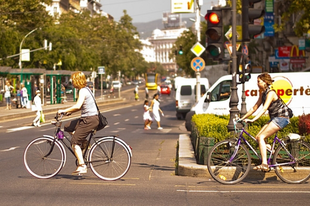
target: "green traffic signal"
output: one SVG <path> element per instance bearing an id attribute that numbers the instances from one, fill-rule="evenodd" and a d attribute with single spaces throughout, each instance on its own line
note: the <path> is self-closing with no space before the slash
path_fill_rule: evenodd
<path id="1" fill-rule="evenodd" d="M 183 51 L 181 49 L 179 52 L 179 55 L 182 55 L 183 53 Z"/>

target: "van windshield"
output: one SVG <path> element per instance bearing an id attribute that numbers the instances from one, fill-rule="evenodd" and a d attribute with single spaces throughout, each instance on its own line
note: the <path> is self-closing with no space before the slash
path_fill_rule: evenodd
<path id="1" fill-rule="evenodd" d="M 211 93 L 211 101 L 223 101 L 229 99 L 231 92 L 231 80 L 227 80 L 222 82 L 213 89 Z"/>

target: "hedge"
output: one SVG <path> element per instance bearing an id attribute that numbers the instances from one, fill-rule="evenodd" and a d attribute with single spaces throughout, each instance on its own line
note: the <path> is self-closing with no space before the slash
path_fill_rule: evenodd
<path id="1" fill-rule="evenodd" d="M 197 128 L 198 136 L 203 137 L 212 137 L 215 139 L 215 143 L 226 139 L 235 137 L 234 133 L 228 132 L 227 126 L 229 122 L 230 116 L 228 115 L 201 114 L 192 116 L 192 120 Z M 302 116 L 290 118 L 290 122 L 292 122 L 283 129 L 278 132 L 278 138 L 282 138 L 286 137 L 289 133 L 296 133 L 301 135 L 306 136 L 306 141 L 310 143 L 310 114 L 306 117 Z M 249 124 L 247 130 L 251 135 L 255 136 L 260 130 L 270 119 L 268 115 L 264 115 L 253 123 Z M 271 137 L 267 139 L 267 143 L 271 144 L 273 140 Z M 299 129 L 301 128 L 306 128 L 300 132 Z M 299 120 L 300 119 L 303 121 L 299 122 Z M 307 118 L 306 124 L 304 123 Z M 251 138 L 247 138 L 248 141 Z M 302 125 L 307 125 L 303 127 Z"/>

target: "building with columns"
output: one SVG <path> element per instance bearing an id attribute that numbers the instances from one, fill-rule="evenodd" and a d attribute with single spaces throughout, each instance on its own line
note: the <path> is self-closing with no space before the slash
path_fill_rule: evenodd
<path id="1" fill-rule="evenodd" d="M 161 63 L 164 69 L 170 73 L 175 73 L 177 70 L 177 66 L 175 60 L 175 58 L 171 59 L 169 57 L 175 42 L 177 39 L 183 32 L 189 30 L 186 28 L 178 28 L 176 29 L 166 29 L 162 30 L 156 29 L 153 31 L 152 35 L 153 36 L 148 39 L 152 44 L 154 48 L 155 54 L 155 61 Z"/>

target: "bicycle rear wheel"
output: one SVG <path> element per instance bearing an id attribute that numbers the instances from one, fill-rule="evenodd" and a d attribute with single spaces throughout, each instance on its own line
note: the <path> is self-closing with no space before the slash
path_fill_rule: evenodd
<path id="1" fill-rule="evenodd" d="M 130 167 L 131 163 L 131 156 L 128 147 L 122 142 L 117 139 L 109 138 L 104 138 L 95 143 L 94 143 L 90 151 L 89 157 L 90 167 L 94 174 L 99 178 L 105 180 L 109 180 L 111 181 L 119 179 L 125 175 L 128 171 Z"/>
<path id="2" fill-rule="evenodd" d="M 297 141 L 289 141 L 285 146 L 286 150 L 280 145 L 275 152 L 273 160 L 273 164 L 284 164 L 277 167 L 276 166 L 275 171 L 278 177 L 283 181 L 287 183 L 302 183 L 308 180 L 310 176 L 310 146 L 306 143 L 301 140 Z M 294 161 L 292 157 L 286 152 L 288 151 L 296 159 L 296 163 L 290 164 Z"/>
<path id="3" fill-rule="evenodd" d="M 211 150 L 208 157 L 207 167 L 209 172 L 213 179 L 220 183 L 225 184 L 235 184 L 241 181 L 246 177 L 250 170 L 251 160 L 249 152 L 241 143 L 237 151 L 235 151 L 235 147 L 238 141 L 234 140 L 223 140 L 225 141 L 218 142 Z M 231 157 L 234 155 L 234 158 Z"/>
<path id="4" fill-rule="evenodd" d="M 33 140 L 28 144 L 24 152 L 23 158 L 25 167 L 30 174 L 37 178 L 44 179 L 50 178 L 58 174 L 64 165 L 66 157 L 62 145 L 58 142 L 51 138 L 45 137 L 41 137 Z"/>

